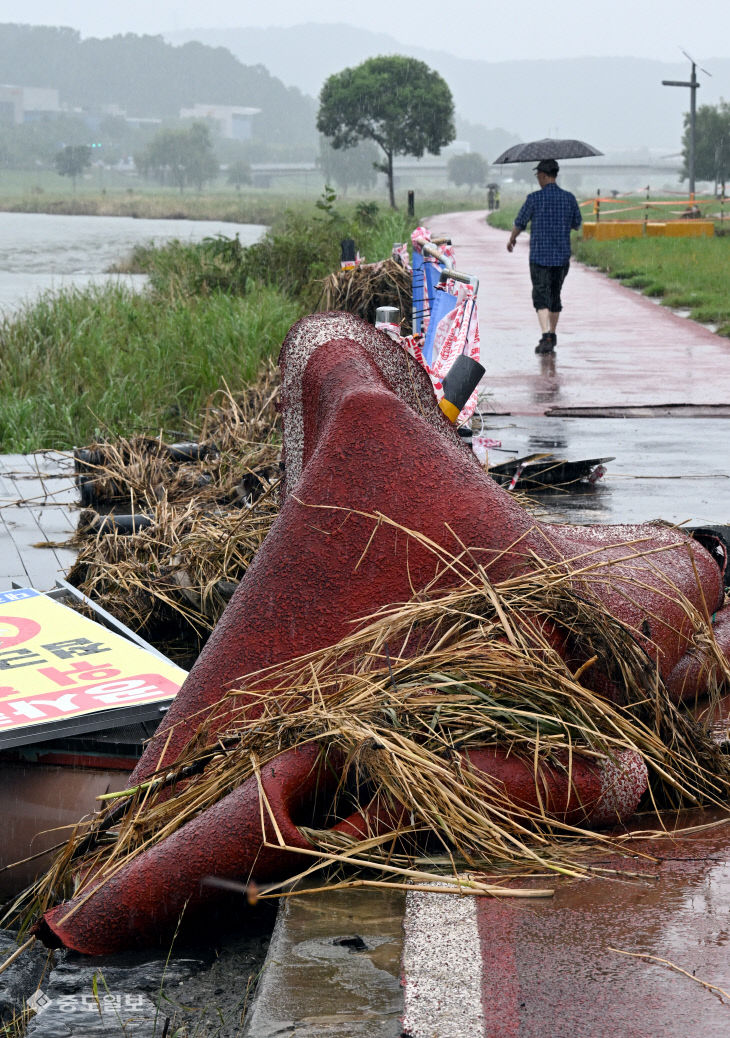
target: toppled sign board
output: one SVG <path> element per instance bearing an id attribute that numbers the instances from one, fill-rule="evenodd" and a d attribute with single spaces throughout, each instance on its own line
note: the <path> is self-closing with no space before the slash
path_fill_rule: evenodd
<path id="1" fill-rule="evenodd" d="M 90 732 L 151 719 L 159 720 L 185 679 L 186 671 L 34 589 L 18 588 L 0 594 L 0 749 Z"/>

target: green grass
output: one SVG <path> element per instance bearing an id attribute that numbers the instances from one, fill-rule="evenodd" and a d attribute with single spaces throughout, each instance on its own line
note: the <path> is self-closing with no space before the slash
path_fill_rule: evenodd
<path id="1" fill-rule="evenodd" d="M 499 209 L 490 213 L 487 219 L 489 225 L 500 229 L 510 231 L 522 203 L 520 202 L 511 202 L 506 204 L 502 204 Z"/>
<path id="2" fill-rule="evenodd" d="M 387 258 L 395 241 L 405 241 L 424 216 L 408 217 L 404 209 L 394 212 L 376 203 L 322 198 L 323 208 L 298 204 L 281 212 L 261 242 L 244 249 L 235 238 L 211 238 L 196 244 L 173 242 L 159 248 L 141 247 L 134 256 L 133 268 L 148 273 L 151 288 L 140 295 L 119 285 L 49 294 L 20 313 L 0 321 L 0 452 L 29 452 L 41 448 L 70 449 L 108 435 L 162 434 L 168 440 L 188 437 L 207 399 L 225 383 L 234 392 L 253 379 L 265 358 L 275 357 L 292 322 L 315 306 L 320 290 L 319 280 L 339 267 L 340 239 L 351 235 L 368 262 Z M 426 198 L 419 212 L 428 215 L 442 207 L 447 199 Z"/>
<path id="3" fill-rule="evenodd" d="M 185 438 L 208 397 L 225 382 L 234 390 L 253 379 L 264 358 L 276 355 L 287 330 L 300 314 L 298 305 L 274 289 L 262 287 L 243 297 L 214 293 L 209 296 L 165 301 L 153 294 L 136 294 L 117 286 L 49 295 L 19 316 L 0 324 L 0 452 L 28 452 L 41 448 L 69 449 L 106 435 L 160 434 L 170 438 Z"/>
<path id="4" fill-rule="evenodd" d="M 394 241 L 409 241 L 411 232 L 420 221 L 418 216 L 410 217 L 402 210 L 381 209 L 373 202 L 343 205 L 331 197 L 320 199 L 321 208 L 287 208 L 277 219 L 262 240 L 246 248 L 241 247 L 237 239 L 210 238 L 194 245 L 173 241 L 161 247 L 140 246 L 116 269 L 123 272 L 148 274 L 153 286 L 160 296 L 170 299 L 209 293 L 216 290 L 239 293 L 250 290 L 252 284 L 261 283 L 275 287 L 307 309 L 315 308 L 321 289 L 321 281 L 339 266 L 341 239 L 352 237 L 365 262 L 374 262 L 390 256 Z"/>
<path id="5" fill-rule="evenodd" d="M 0 211 L 30 212 L 75 215 L 130 216 L 137 218 L 183 218 L 250 223 L 273 224 L 286 209 L 304 213 L 310 211 L 323 186 L 320 175 L 313 173 L 309 178 L 276 181 L 271 188 L 244 187 L 238 192 L 222 179 L 207 186 L 204 191 L 164 189 L 157 184 L 109 170 L 93 170 L 80 180 L 75 191 L 70 181 L 49 170 L 23 171 L 0 170 Z M 418 211 L 425 214 L 485 207 L 485 192 L 467 193 L 452 187 L 439 189 L 417 187 L 415 191 Z M 338 209 L 352 213 L 360 200 L 375 202 L 381 210 L 387 208 L 387 197 L 384 189 L 365 193 L 352 192 L 338 199 Z M 407 189 L 397 190 L 396 200 L 400 210 L 406 211 Z"/>
<path id="6" fill-rule="evenodd" d="M 673 309 L 686 309 L 695 321 L 716 325 L 719 334 L 730 337 L 730 293 L 728 289 L 728 271 L 730 267 L 730 234 L 726 235 L 720 222 L 716 221 L 716 237 L 686 238 L 629 238 L 604 241 L 584 240 L 579 233 L 573 235 L 573 252 L 576 259 L 597 269 Z M 489 224 L 506 230 L 511 228 L 519 207 L 515 204 L 503 208 L 489 217 Z"/>
<path id="7" fill-rule="evenodd" d="M 661 300 L 662 304 L 675 309 L 688 309 L 693 320 L 716 325 L 720 334 L 730 337 L 730 294 L 728 290 L 728 271 L 730 267 L 730 237 L 720 236 L 712 238 L 646 238 L 609 241 L 576 240 L 574 251 L 577 259 L 648 295 Z"/>

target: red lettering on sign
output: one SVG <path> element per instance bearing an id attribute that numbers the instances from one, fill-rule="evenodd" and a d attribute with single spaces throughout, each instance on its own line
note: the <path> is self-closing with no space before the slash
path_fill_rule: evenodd
<path id="1" fill-rule="evenodd" d="M 77 684 L 78 681 L 101 681 L 115 677 L 121 673 L 119 669 L 109 665 L 79 661 L 64 670 L 53 667 L 38 668 L 38 672 L 56 684 L 64 687 Z"/>
<path id="2" fill-rule="evenodd" d="M 41 625 L 32 619 L 19 617 L 0 616 L 0 649 L 4 649 L 29 640 L 38 635 L 41 629 Z"/>

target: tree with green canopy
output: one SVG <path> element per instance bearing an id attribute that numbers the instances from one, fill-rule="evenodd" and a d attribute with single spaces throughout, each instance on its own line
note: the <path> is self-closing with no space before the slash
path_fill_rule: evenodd
<path id="1" fill-rule="evenodd" d="M 334 149 L 325 136 L 320 136 L 320 149 L 318 162 L 327 183 L 335 183 L 345 196 L 349 187 L 364 189 L 372 188 L 376 184 L 379 154 L 377 147 L 372 141 L 363 140 L 357 146 L 345 149 Z"/>
<path id="2" fill-rule="evenodd" d="M 730 176 L 730 103 L 722 100 L 717 106 L 703 105 L 696 110 L 695 129 L 695 177 L 700 180 L 713 181 L 716 187 L 721 183 L 724 196 L 726 183 Z M 685 127 L 683 137 L 683 167 L 680 177 L 685 180 L 689 174 L 690 116 L 688 112 L 684 118 Z"/>
<path id="3" fill-rule="evenodd" d="M 91 148 L 87 145 L 66 145 L 55 155 L 54 162 L 57 172 L 62 176 L 70 176 L 75 191 L 77 179 L 91 163 Z"/>
<path id="4" fill-rule="evenodd" d="M 320 93 L 317 129 L 329 139 L 332 147 L 338 149 L 352 148 L 361 141 L 372 140 L 381 148 L 385 158 L 378 168 L 386 174 L 391 208 L 396 208 L 394 187 L 393 160 L 395 155 L 410 155 L 419 159 L 426 151 L 435 155 L 455 138 L 453 99 L 449 87 L 439 74 L 422 62 L 412 58 L 397 55 L 371 58 L 354 68 L 347 68 L 329 77 L 325 82 Z"/>
<path id="5" fill-rule="evenodd" d="M 208 128 L 204 123 L 196 122 L 188 129 L 166 129 L 159 131 L 141 154 L 135 157 L 136 166 L 144 175 L 153 177 L 163 183 L 171 183 L 178 187 L 181 193 L 187 185 L 192 184 L 200 191 L 205 183 L 218 175 L 218 164 L 215 158 Z"/>
<path id="6" fill-rule="evenodd" d="M 250 163 L 242 159 L 237 159 L 230 164 L 227 171 L 227 183 L 235 186 L 236 190 L 240 191 L 241 186 L 252 184 L 252 175 Z"/>
<path id="7" fill-rule="evenodd" d="M 475 186 L 482 187 L 486 184 L 489 166 L 487 162 L 483 156 L 475 152 L 452 155 L 447 164 L 447 171 L 448 179 L 458 187 L 464 185 L 468 186 L 470 192 Z"/>

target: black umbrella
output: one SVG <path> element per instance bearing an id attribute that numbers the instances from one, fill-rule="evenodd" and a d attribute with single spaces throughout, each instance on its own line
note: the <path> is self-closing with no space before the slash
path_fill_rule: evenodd
<path id="1" fill-rule="evenodd" d="M 509 148 L 494 160 L 494 164 L 540 161 L 546 159 L 560 159 L 577 158 L 602 155 L 603 153 L 583 141 L 571 139 L 553 139 L 548 138 L 531 142 L 517 144 Z"/>

